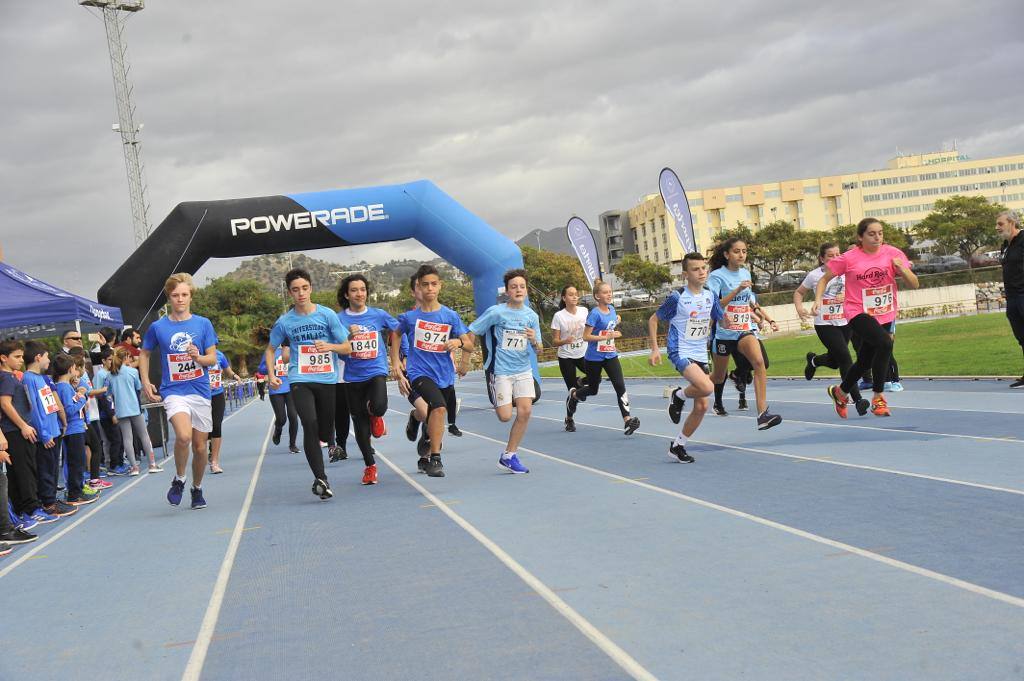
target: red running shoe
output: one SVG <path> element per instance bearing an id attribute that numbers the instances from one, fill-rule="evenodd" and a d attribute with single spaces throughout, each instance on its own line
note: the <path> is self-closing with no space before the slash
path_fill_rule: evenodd
<path id="1" fill-rule="evenodd" d="M 871 410 L 874 415 L 879 416 L 887 417 L 891 415 L 885 399 L 882 395 L 878 395 L 872 399 Z"/>
<path id="2" fill-rule="evenodd" d="M 839 385 L 832 385 L 828 387 L 827 391 L 830 397 L 833 401 L 836 413 L 843 419 L 847 419 L 847 398 L 839 395 L 841 391 Z"/>
<path id="3" fill-rule="evenodd" d="M 377 468 L 375 464 L 365 468 L 362 480 L 362 485 L 373 485 L 377 484 Z"/>
<path id="4" fill-rule="evenodd" d="M 385 421 L 382 417 L 373 415 L 371 413 L 370 417 L 371 433 L 374 438 L 380 438 L 387 434 L 387 430 Z"/>

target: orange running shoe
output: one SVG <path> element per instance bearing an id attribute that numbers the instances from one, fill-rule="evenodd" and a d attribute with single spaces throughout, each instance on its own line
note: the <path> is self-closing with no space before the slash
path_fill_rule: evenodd
<path id="1" fill-rule="evenodd" d="M 377 468 L 375 464 L 365 468 L 362 480 L 362 485 L 372 485 L 377 484 Z"/>
<path id="2" fill-rule="evenodd" d="M 370 417 L 371 433 L 374 438 L 380 438 L 387 434 L 386 423 L 382 417 L 373 415 L 371 413 Z"/>
<path id="3" fill-rule="evenodd" d="M 874 415 L 887 417 L 891 415 L 885 399 L 883 395 L 878 395 L 872 399 L 871 411 Z"/>
<path id="4" fill-rule="evenodd" d="M 834 404 L 835 410 L 841 419 L 847 419 L 847 397 L 840 397 L 840 386 L 836 385 L 832 385 L 828 387 L 827 391 Z"/>

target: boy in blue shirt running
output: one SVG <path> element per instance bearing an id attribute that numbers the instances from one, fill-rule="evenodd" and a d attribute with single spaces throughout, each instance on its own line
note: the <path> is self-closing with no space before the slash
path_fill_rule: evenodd
<path id="1" fill-rule="evenodd" d="M 520 462 L 517 455 L 517 449 L 527 429 L 536 393 L 529 346 L 540 352 L 542 345 L 538 314 L 525 305 L 528 285 L 526 270 L 514 268 L 503 275 L 508 302 L 491 306 L 469 326 L 470 338 L 487 335 L 493 369 L 491 384 L 497 418 L 504 423 L 511 420 L 514 405 L 516 413 L 505 450 L 498 459 L 499 466 L 515 474 L 529 473 L 529 469 Z M 463 374 L 468 370 L 471 359 L 470 352 L 462 355 Z"/>

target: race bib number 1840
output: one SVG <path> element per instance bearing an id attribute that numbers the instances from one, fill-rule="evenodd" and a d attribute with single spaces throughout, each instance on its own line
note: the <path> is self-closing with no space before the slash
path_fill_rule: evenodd
<path id="1" fill-rule="evenodd" d="M 379 346 L 379 334 L 375 331 L 356 333 L 350 337 L 351 351 L 351 357 L 355 359 L 369 360 L 377 358 Z"/>

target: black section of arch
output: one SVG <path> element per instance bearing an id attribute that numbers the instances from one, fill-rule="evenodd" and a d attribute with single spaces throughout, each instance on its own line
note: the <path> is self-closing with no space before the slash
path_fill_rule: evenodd
<path id="1" fill-rule="evenodd" d="M 320 223 L 313 222 L 310 228 L 296 229 L 295 224 L 307 224 L 303 221 L 290 220 L 289 229 L 273 229 L 264 221 L 260 221 L 259 228 L 268 230 L 264 233 L 254 233 L 248 229 L 232 229 L 232 220 L 247 219 L 265 216 L 286 216 L 309 211 L 290 197 L 275 196 L 217 201 L 180 203 L 98 291 L 98 301 L 121 308 L 125 324 L 142 329 L 157 318 L 157 312 L 164 303 L 163 285 L 169 275 L 176 272 L 194 273 L 210 258 L 237 257 L 350 245 Z"/>

